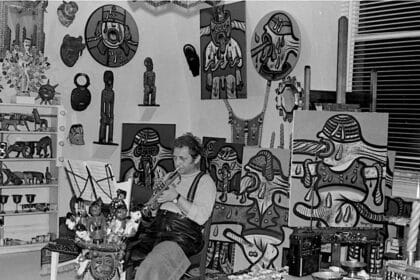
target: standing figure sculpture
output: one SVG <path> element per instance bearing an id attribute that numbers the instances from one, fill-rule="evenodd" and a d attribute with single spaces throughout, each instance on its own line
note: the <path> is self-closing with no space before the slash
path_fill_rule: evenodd
<path id="1" fill-rule="evenodd" d="M 99 144 L 109 144 L 113 142 L 113 134 L 114 112 L 114 94 L 113 87 L 114 79 L 113 72 L 109 71 L 104 71 L 104 79 L 105 87 L 102 92 L 101 99 L 101 116 L 100 121 L 99 140 Z M 107 126 L 108 128 L 108 136 L 106 141 Z"/>
<path id="2" fill-rule="evenodd" d="M 153 62 L 151 58 L 150 57 L 146 57 L 144 61 L 144 64 L 146 68 L 146 70 L 143 77 L 144 91 L 143 105 L 152 105 L 152 106 L 156 105 L 156 88 L 155 83 L 156 75 L 154 71 L 153 70 Z"/>

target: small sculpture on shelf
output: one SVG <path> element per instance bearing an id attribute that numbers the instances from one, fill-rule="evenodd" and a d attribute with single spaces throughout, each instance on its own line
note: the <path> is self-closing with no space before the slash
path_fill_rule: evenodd
<path id="1" fill-rule="evenodd" d="M 52 143 L 52 139 L 48 136 L 43 136 L 38 142 L 36 146 L 36 156 L 37 154 L 40 158 L 42 157 L 46 158 L 49 157 L 53 158 Z M 49 149 L 49 154 L 48 151 L 48 147 Z M 43 156 L 42 154 L 43 151 Z"/>
<path id="2" fill-rule="evenodd" d="M 101 101 L 101 111 L 99 135 L 99 140 L 95 143 L 102 144 L 113 144 L 113 134 L 114 112 L 114 95 L 115 95 L 113 90 L 114 78 L 113 72 L 109 71 L 105 71 L 103 79 L 106 87 L 102 90 Z M 105 136 L 108 134 L 108 137 Z"/>
<path id="3" fill-rule="evenodd" d="M 150 57 L 146 57 L 144 61 L 144 64 L 146 68 L 146 71 L 144 72 L 143 79 L 144 90 L 143 103 L 144 106 L 158 106 L 156 103 L 156 88 L 155 84 L 156 76 L 155 72 L 153 70 L 153 62 L 151 58 Z"/>

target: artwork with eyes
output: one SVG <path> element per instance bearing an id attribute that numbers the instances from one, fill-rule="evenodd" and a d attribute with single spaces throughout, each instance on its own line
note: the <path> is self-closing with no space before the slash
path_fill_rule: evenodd
<path id="1" fill-rule="evenodd" d="M 127 181 L 129 177 L 133 178 L 132 199 L 133 207 L 146 202 L 152 194 L 154 186 L 154 182 L 158 179 L 163 177 L 166 173 L 174 169 L 172 157 L 172 147 L 175 136 L 175 124 L 139 124 L 127 123 L 123 125 L 121 151 L 120 181 Z"/>

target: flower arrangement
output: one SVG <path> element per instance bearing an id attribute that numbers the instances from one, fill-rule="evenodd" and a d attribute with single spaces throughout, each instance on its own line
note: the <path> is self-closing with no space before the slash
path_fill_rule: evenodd
<path id="1" fill-rule="evenodd" d="M 44 57 L 43 53 L 38 50 L 36 46 L 31 46 L 24 41 L 24 47 L 20 49 L 17 45 L 10 51 L 6 51 L 5 57 L 0 61 L 2 70 L 2 74 L 5 79 L 7 85 L 11 88 L 15 88 L 17 92 L 17 95 L 26 96 L 30 96 L 31 91 L 37 93 L 42 84 L 43 80 L 47 79 L 45 73 L 50 67 L 47 57 Z M 2 91 L 2 87 L 0 87 L 0 91 Z"/>

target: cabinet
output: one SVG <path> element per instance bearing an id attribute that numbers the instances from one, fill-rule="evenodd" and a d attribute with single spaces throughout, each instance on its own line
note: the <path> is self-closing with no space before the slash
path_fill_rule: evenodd
<path id="1" fill-rule="evenodd" d="M 13 104 L 0 103 L 0 237 L 0 254 L 22 252 L 41 249 L 50 239 L 58 237 L 58 206 L 59 188 L 58 181 L 64 160 L 61 152 L 65 142 L 65 119 L 66 113 L 62 106 L 58 105 Z"/>

